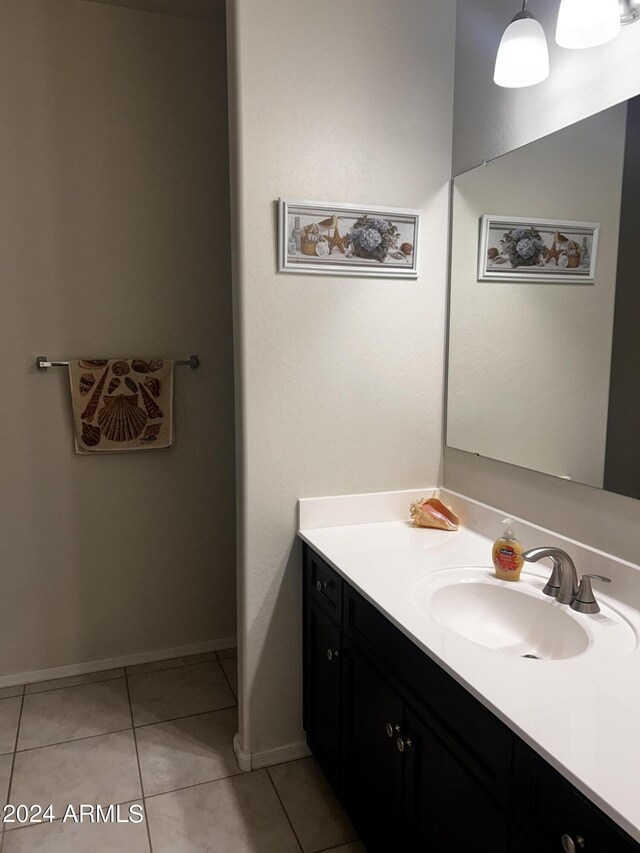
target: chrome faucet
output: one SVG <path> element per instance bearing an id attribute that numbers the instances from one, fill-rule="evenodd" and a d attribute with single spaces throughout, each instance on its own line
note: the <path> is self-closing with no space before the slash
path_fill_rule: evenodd
<path id="1" fill-rule="evenodd" d="M 522 554 L 524 561 L 535 562 L 544 558 L 549 558 L 553 564 L 553 570 L 550 578 L 543 590 L 544 594 L 555 597 L 559 603 L 570 605 L 572 609 L 578 612 L 593 614 L 599 612 L 600 608 L 595 599 L 591 586 L 591 580 L 595 579 L 607 583 L 611 582 L 610 578 L 598 575 L 585 574 L 579 584 L 576 567 L 570 555 L 561 549 L 553 547 L 542 547 L 528 550 Z"/>
<path id="2" fill-rule="evenodd" d="M 576 567 L 570 555 L 561 549 L 553 547 L 543 547 L 529 550 L 522 554 L 523 559 L 529 562 L 536 562 L 544 558 L 551 558 L 554 567 L 551 577 L 543 590 L 545 594 L 556 597 L 559 603 L 571 605 L 578 590 L 578 579 Z"/>

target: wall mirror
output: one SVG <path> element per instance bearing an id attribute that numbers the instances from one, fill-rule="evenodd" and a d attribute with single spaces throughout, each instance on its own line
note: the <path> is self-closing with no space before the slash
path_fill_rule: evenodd
<path id="1" fill-rule="evenodd" d="M 453 190 L 447 412 L 447 446 L 640 499 L 640 96 L 595 115 L 454 178 Z"/>

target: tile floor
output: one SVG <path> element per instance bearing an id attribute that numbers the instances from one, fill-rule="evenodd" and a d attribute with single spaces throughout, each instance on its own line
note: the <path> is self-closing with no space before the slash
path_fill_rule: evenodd
<path id="1" fill-rule="evenodd" d="M 0 805 L 52 805 L 56 820 L 28 826 L 5 824 L 0 835 L 0 853 L 203 853 L 365 853 L 352 827 L 311 757 L 246 774 L 239 771 L 231 743 L 237 726 L 235 649 L 0 690 Z M 61 819 L 68 804 L 117 804 L 122 819 L 135 804 L 144 816 L 143 822 L 75 822 Z"/>

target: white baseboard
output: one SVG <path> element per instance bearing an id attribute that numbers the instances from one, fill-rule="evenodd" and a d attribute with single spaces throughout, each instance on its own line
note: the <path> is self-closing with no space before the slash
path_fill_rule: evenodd
<path id="1" fill-rule="evenodd" d="M 32 671 L 0 676 L 0 688 L 15 686 L 71 676 L 88 674 L 95 672 L 191 655 L 223 650 L 235 647 L 238 639 L 234 636 L 194 644 L 127 655 Z"/>
<path id="2" fill-rule="evenodd" d="M 240 740 L 239 733 L 235 733 L 233 740 L 233 746 L 240 770 L 244 772 L 251 772 L 252 768 L 251 758 L 251 754 L 243 750 L 240 744 Z"/>
<path id="3" fill-rule="evenodd" d="M 241 770 L 246 772 L 307 757 L 312 754 L 305 742 L 290 744 L 264 751 L 251 753 L 243 750 L 240 744 L 239 734 L 235 734 L 233 742 L 234 750 Z"/>

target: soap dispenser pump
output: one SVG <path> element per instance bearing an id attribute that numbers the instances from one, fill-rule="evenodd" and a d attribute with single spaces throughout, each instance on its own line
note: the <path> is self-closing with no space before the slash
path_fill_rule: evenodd
<path id="1" fill-rule="evenodd" d="M 492 556 L 495 569 L 495 576 L 499 579 L 509 581 L 518 581 L 524 562 L 523 554 L 524 548 L 522 544 L 517 538 L 512 526 L 512 519 L 508 518 L 503 521 L 504 526 L 503 535 L 494 542 Z"/>

